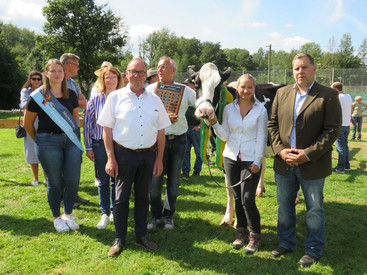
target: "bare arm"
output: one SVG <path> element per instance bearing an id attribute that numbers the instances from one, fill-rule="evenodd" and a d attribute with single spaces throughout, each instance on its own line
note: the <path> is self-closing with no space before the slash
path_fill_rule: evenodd
<path id="1" fill-rule="evenodd" d="M 158 129 L 157 140 L 157 156 L 155 162 L 154 161 L 153 174 L 156 178 L 157 177 L 161 175 L 163 171 L 163 159 L 165 143 L 165 130 L 163 129 L 159 130 Z"/>
<path id="2" fill-rule="evenodd" d="M 34 127 L 34 122 L 38 114 L 39 113 L 31 112 L 25 109 L 24 114 L 24 118 L 23 123 L 24 127 L 28 134 L 32 139 L 33 141 L 35 138 L 36 130 Z"/>
<path id="3" fill-rule="evenodd" d="M 81 93 L 78 94 L 78 99 L 79 107 L 82 108 L 86 108 L 87 102 L 87 98 L 86 100 L 85 96 Z"/>
<path id="4" fill-rule="evenodd" d="M 113 177 L 117 175 L 118 175 L 118 166 L 114 153 L 113 136 L 112 132 L 112 128 L 111 128 L 104 126 L 103 131 L 103 136 L 104 144 L 106 149 L 107 157 L 107 162 L 105 168 L 106 173 L 111 176 Z"/>

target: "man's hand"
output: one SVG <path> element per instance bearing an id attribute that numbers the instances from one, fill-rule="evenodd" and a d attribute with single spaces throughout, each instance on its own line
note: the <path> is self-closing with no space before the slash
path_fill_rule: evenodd
<path id="1" fill-rule="evenodd" d="M 172 124 L 178 121 L 178 115 L 177 115 L 173 113 L 168 113 L 168 116 Z"/>
<path id="2" fill-rule="evenodd" d="M 95 161 L 95 157 L 94 152 L 93 150 L 88 150 L 87 152 L 86 150 L 86 155 L 90 160 L 94 162 Z"/>
<path id="3" fill-rule="evenodd" d="M 303 149 L 283 149 L 279 154 L 282 159 L 290 166 L 295 167 L 293 166 L 298 166 L 308 161 Z"/>
<path id="4" fill-rule="evenodd" d="M 162 160 L 157 158 L 154 163 L 153 171 L 153 175 L 154 177 L 158 177 L 162 174 L 163 170 L 163 164 Z"/>
<path id="5" fill-rule="evenodd" d="M 191 129 L 194 131 L 195 131 L 199 132 L 200 130 L 200 126 L 196 126 Z"/>
<path id="6" fill-rule="evenodd" d="M 107 164 L 106 162 L 105 170 L 107 174 L 113 177 L 117 176 L 118 174 L 118 165 L 116 159 L 108 159 Z"/>

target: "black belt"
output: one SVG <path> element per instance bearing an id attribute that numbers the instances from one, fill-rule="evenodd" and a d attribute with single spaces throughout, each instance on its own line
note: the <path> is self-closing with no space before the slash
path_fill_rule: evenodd
<path id="1" fill-rule="evenodd" d="M 184 136 L 186 133 L 179 135 L 166 135 L 166 137 L 168 140 L 172 140 L 179 137 Z"/>
<path id="2" fill-rule="evenodd" d="M 124 146 L 120 144 L 115 141 L 114 140 L 114 144 L 124 149 L 135 152 L 139 153 L 148 152 L 148 151 L 152 152 L 156 152 L 157 150 L 153 144 L 153 146 L 149 148 L 137 149 L 132 149 L 125 147 Z"/>

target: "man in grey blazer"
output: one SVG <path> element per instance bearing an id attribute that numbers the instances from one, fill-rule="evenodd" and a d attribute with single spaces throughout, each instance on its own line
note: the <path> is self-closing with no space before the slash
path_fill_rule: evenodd
<path id="1" fill-rule="evenodd" d="M 319 84 L 315 81 L 316 68 L 313 57 L 308 54 L 297 54 L 292 61 L 293 73 L 296 83 L 279 89 L 274 100 L 268 126 L 269 133 L 275 155 L 274 162 L 275 178 L 277 186 L 278 216 L 278 224 L 279 246 L 271 252 L 272 257 L 277 258 L 296 249 L 296 222 L 295 199 L 300 185 L 304 195 L 307 208 L 306 222 L 307 228 L 307 234 L 305 242 L 306 251 L 304 256 L 300 259 L 299 264 L 303 266 L 309 266 L 316 262 L 322 255 L 322 248 L 325 243 L 325 228 L 323 202 L 323 190 L 325 178 L 332 173 L 332 145 L 340 133 L 342 114 L 337 92 L 333 89 Z"/>

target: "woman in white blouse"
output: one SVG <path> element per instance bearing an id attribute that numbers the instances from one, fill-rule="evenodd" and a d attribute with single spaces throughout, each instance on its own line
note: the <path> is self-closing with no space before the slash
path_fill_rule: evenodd
<path id="1" fill-rule="evenodd" d="M 232 188 L 234 193 L 236 214 L 237 218 L 237 234 L 236 239 L 232 244 L 235 249 L 241 249 L 247 240 L 250 240 L 244 250 L 246 254 L 251 254 L 257 251 L 261 245 L 260 215 L 255 202 L 255 194 L 260 175 L 261 164 L 264 156 L 267 137 L 267 121 L 268 115 L 265 107 L 255 100 L 254 94 L 256 85 L 254 76 L 248 74 L 244 74 L 237 80 L 237 90 L 238 94 L 236 100 L 228 105 L 224 108 L 222 124 L 218 124 L 216 116 L 210 120 L 215 132 L 220 139 L 226 142 L 225 148 L 223 152 L 223 164 L 230 186 L 237 185 Z"/>

